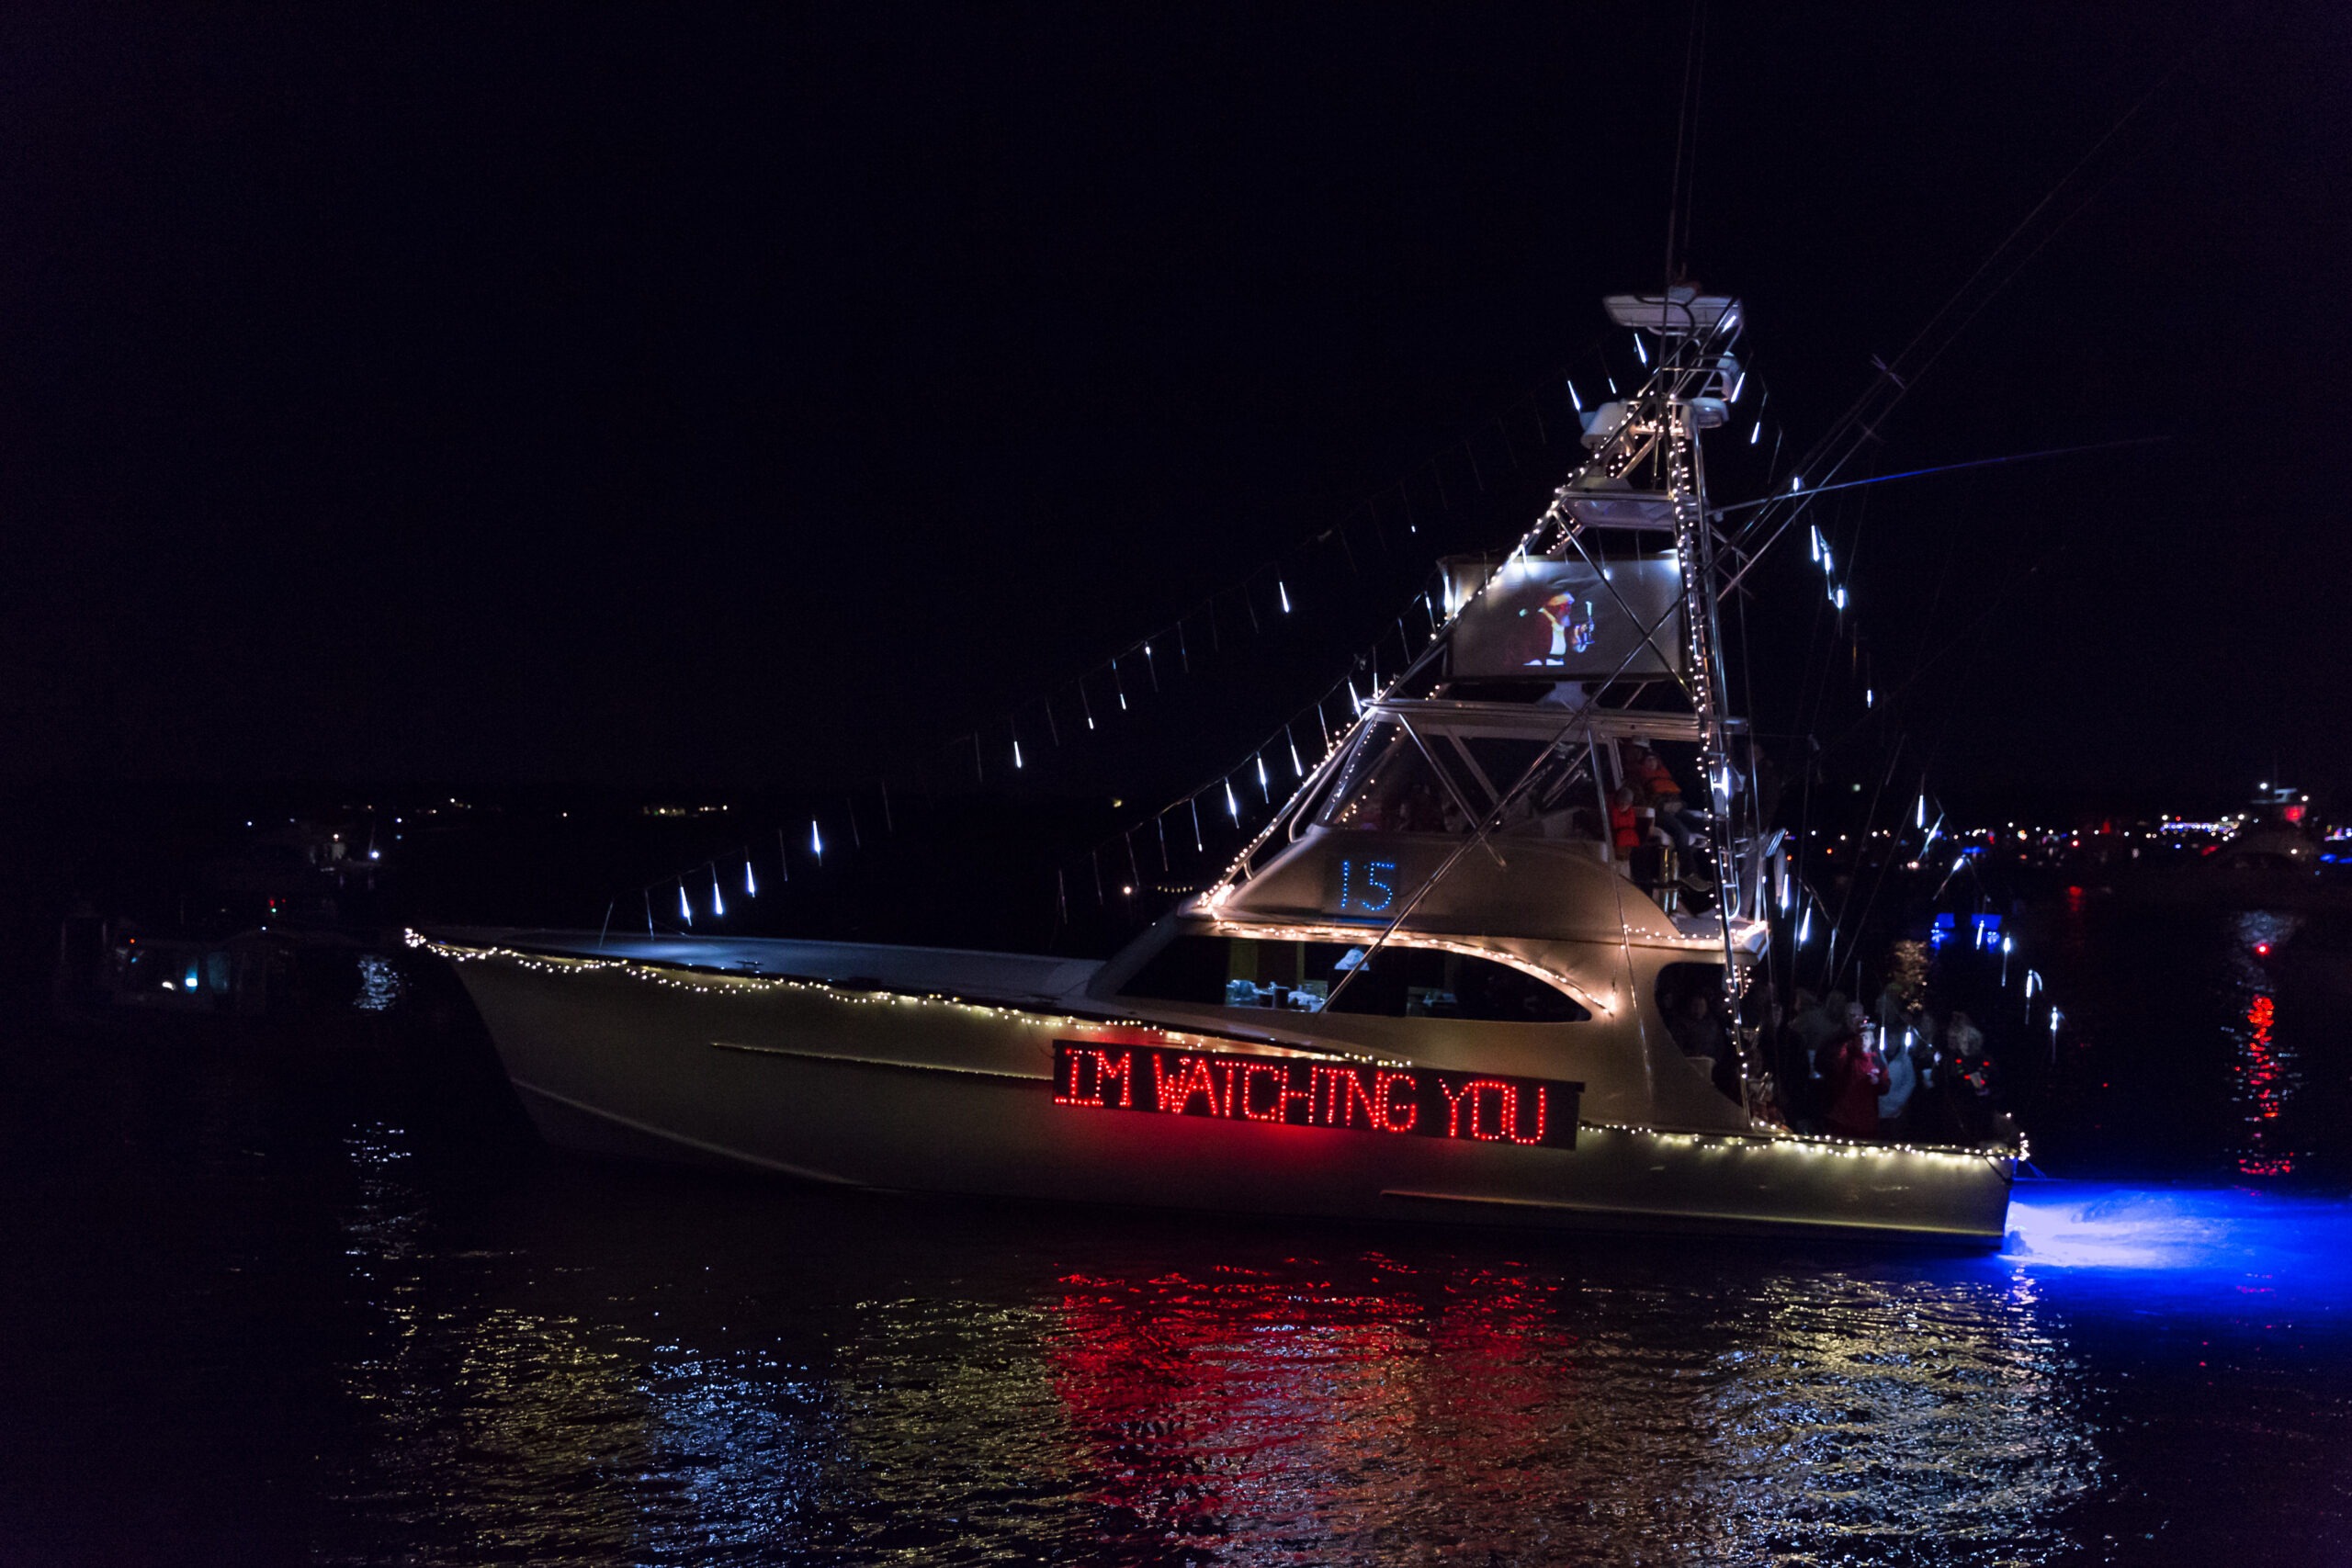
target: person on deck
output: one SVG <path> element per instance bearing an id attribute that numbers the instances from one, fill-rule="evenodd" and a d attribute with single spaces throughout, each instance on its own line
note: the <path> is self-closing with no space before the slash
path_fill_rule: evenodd
<path id="1" fill-rule="evenodd" d="M 1669 1031 L 1687 1057 L 1702 1068 L 1718 1091 L 1736 1100 L 1743 1100 L 1740 1056 L 1725 1022 L 1719 996 L 1704 987 L 1689 992 L 1668 1021 Z"/>
<path id="2" fill-rule="evenodd" d="M 1955 1010 L 1951 1015 L 1943 1043 L 1948 1055 L 1954 1058 L 1978 1058 L 1984 1055 L 1984 1036 L 1964 1010 Z"/>
<path id="3" fill-rule="evenodd" d="M 1820 1001 L 1810 990 L 1800 987 L 1794 991 L 1792 1012 L 1772 1033 L 1775 1097 L 1784 1122 L 1792 1130 L 1804 1132 L 1816 1127 L 1819 1110 L 1818 1082 L 1814 1066 L 1815 1049 L 1826 1037 L 1815 1038 L 1813 1032 L 1819 1018 Z"/>
<path id="4" fill-rule="evenodd" d="M 1965 1144 L 1980 1144 L 1989 1136 L 1995 1113 L 1993 1066 L 1984 1054 L 1983 1035 L 1964 1011 L 1955 1010 L 1946 1032 L 1943 1070 L 1939 1074 L 1942 1117 L 1947 1128 L 1946 1135 Z"/>
<path id="5" fill-rule="evenodd" d="M 1703 987 L 1689 992 L 1668 1021 L 1669 1031 L 1686 1056 L 1705 1057 L 1712 1070 L 1722 1063 L 1727 1052 L 1726 1033 L 1715 1012 L 1715 1005 Z"/>
<path id="6" fill-rule="evenodd" d="M 1883 1050 L 1891 1054 L 1901 1041 L 1908 1005 L 1894 978 L 1890 977 L 1878 998 L 1873 1021 L 1879 1027 L 1879 1039 Z"/>
<path id="7" fill-rule="evenodd" d="M 1891 1087 L 1886 1069 L 1866 1042 L 1867 1019 L 1860 1003 L 1848 1003 L 1841 1032 L 1824 1047 L 1818 1058 L 1826 1104 L 1823 1120 L 1828 1133 L 1862 1141 L 1875 1139 L 1879 1131 L 1878 1097 Z"/>
<path id="8" fill-rule="evenodd" d="M 1799 991 L 1799 1008 L 1788 1026 L 1804 1054 L 1810 1076 L 1818 1077 L 1818 1066 L 1826 1047 L 1843 1031 L 1848 1004 L 1843 993 L 1833 990 L 1816 1001 L 1809 992 Z"/>
<path id="9" fill-rule="evenodd" d="M 1887 1081 L 1877 1100 L 1877 1135 L 1887 1141 L 1907 1140 L 1910 1134 L 1912 1101 L 1920 1086 L 1921 1074 L 1915 1030 L 1905 1024 L 1898 1024 L 1894 1034 L 1881 1037 L 1888 1042 L 1883 1054 L 1883 1070 Z"/>

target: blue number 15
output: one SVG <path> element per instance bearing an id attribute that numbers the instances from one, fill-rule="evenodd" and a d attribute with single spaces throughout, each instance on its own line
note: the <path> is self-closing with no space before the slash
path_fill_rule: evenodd
<path id="1" fill-rule="evenodd" d="M 1342 886 L 1338 908 L 1341 911 L 1348 910 L 1351 895 L 1357 908 L 1369 913 L 1384 912 L 1394 903 L 1395 888 L 1385 874 L 1392 874 L 1397 869 L 1395 862 L 1366 862 L 1364 880 L 1369 889 L 1377 894 L 1377 898 L 1353 892 L 1353 862 L 1342 860 Z"/>

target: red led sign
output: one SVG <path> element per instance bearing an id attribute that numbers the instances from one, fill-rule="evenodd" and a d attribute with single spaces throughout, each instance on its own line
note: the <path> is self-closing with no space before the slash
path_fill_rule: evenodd
<path id="1" fill-rule="evenodd" d="M 1061 1041 L 1055 1043 L 1055 1103 L 1062 1106 L 1560 1148 L 1575 1145 L 1581 1084 L 1506 1076 L 1344 1065 L 1301 1058 L 1272 1058 L 1134 1045 Z"/>

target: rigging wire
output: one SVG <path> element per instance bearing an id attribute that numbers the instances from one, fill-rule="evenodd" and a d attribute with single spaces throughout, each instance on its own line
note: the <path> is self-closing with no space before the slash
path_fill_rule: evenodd
<path id="1" fill-rule="evenodd" d="M 2174 439 L 2167 434 L 2073 446 L 1935 466 L 1833 484 L 1813 486 L 1710 509 L 1712 516 L 1722 517 L 1735 513 L 1764 507 L 1787 499 L 1789 495 L 1812 496 L 1841 492 L 1910 479 L 2085 453 L 2161 443 Z"/>
<path id="2" fill-rule="evenodd" d="M 1697 151 L 1697 123 L 1704 45 L 1704 0 L 1693 0 L 1686 34 L 1685 63 L 1679 98 L 1677 137 L 1670 183 L 1662 288 L 1670 289 L 1680 280 L 1693 205 Z"/>
<path id="3" fill-rule="evenodd" d="M 1877 427 L 2003 289 L 2099 195 L 2125 166 L 2120 164 L 2063 212 L 2022 254 L 2014 254 L 2041 219 L 2095 160 L 2177 75 L 2196 50 L 2193 42 L 2144 90 L 1983 258 L 1977 266 L 1929 317 L 1892 361 L 1873 360 L 1880 373 L 1805 455 L 1797 472 L 1813 472 L 1832 482 L 1867 442 L 1877 438 Z M 1747 553 L 1747 564 L 1724 585 L 1728 592 L 1804 511 L 1810 498 L 1800 493 L 1782 514 L 1764 506 L 1741 533 L 1742 545 L 1778 517 L 1777 526 Z M 1964 313 L 1946 326 L 1947 319 L 1965 306 Z"/>
<path id="4" fill-rule="evenodd" d="M 2119 164 L 2076 198 L 2020 254 L 2012 254 L 2093 162 L 2176 77 L 2194 51 L 2185 49 L 2035 203 L 1904 345 L 1892 364 L 1873 360 L 1881 373 L 1806 453 L 1796 469 L 1827 482 L 1718 510 L 1718 515 L 1754 508 L 1758 513 L 1732 541 L 1745 559 L 1719 591 L 1728 595 L 1819 495 L 1941 470 L 1917 470 L 1840 484 L 1836 479 L 1877 435 L 1877 425 L 1942 356 L 1991 302 L 2113 182 L 2124 165 Z M 1798 734 L 1809 748 L 1800 814 L 1799 864 L 1804 865 L 1810 847 L 1813 784 L 1819 763 L 1871 722 L 1860 719 L 1826 748 L 1814 740 L 1814 728 L 1827 684 L 1825 660 L 1821 685 Z M 1931 659 L 1924 659 L 1891 697 L 1902 699 L 1934 660 L 1973 634 L 2021 577 L 2013 579 L 1964 632 Z M 1833 984 L 1845 966 L 1836 962 L 1836 940 L 1849 886 L 1825 954 L 1826 986 Z M 2061 455 L 2087 446 L 1984 460 L 1951 468 L 1989 466 Z M 1874 819 L 1883 781 L 1865 815 L 1864 844 Z M 1777 525 L 1757 543 L 1749 544 L 1777 515 Z M 1780 444 L 1777 431 L 1771 468 L 1777 472 Z M 1825 612 L 1816 602 L 1815 638 Z M 1849 571 L 1860 541 L 1849 546 Z M 2138 445 L 2158 437 L 2098 446 Z M 1955 310 L 1963 312 L 1945 327 Z"/>

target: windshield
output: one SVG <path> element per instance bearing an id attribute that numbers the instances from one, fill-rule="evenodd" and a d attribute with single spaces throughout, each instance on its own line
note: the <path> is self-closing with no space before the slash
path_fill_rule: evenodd
<path id="1" fill-rule="evenodd" d="M 1321 826 L 1335 829 L 1461 835 L 1469 832 L 1503 805 L 1501 832 L 1600 838 L 1599 797 L 1592 788 L 1585 746 L 1573 740 L 1562 745 L 1521 735 L 1454 734 L 1432 726 L 1414 734 L 1400 718 L 1380 717 L 1364 727 L 1315 820 Z"/>
<path id="2" fill-rule="evenodd" d="M 1363 728 L 1317 820 L 1323 827 L 1347 830 L 1460 834 L 1472 827 L 1457 786 L 1440 775 L 1416 740 L 1397 719 L 1379 718 Z"/>

